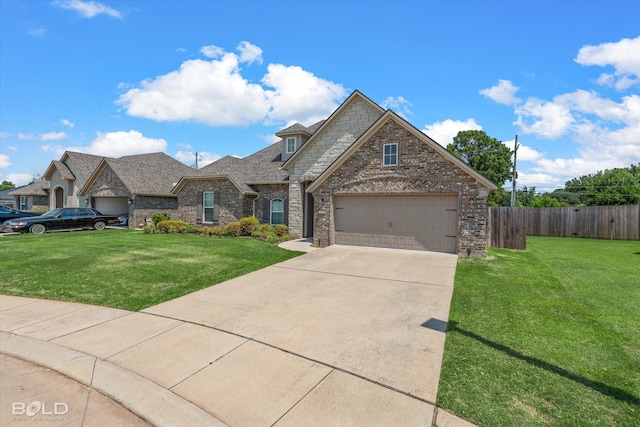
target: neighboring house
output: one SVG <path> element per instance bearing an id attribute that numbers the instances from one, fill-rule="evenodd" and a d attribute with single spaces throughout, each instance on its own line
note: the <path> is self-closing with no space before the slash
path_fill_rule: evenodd
<path id="1" fill-rule="evenodd" d="M 15 204 L 14 199 L 14 198 L 10 193 L 18 189 L 16 188 L 13 188 L 1 191 L 0 192 L 0 204 L 11 207 L 13 208 Z"/>
<path id="2" fill-rule="evenodd" d="M 9 194 L 14 198 L 13 208 L 21 210 L 41 211 L 44 212 L 50 210 L 50 206 L 49 202 L 50 194 L 49 190 L 50 186 L 50 182 L 43 179 L 29 185 L 23 186 L 13 190 L 9 190 Z"/>
<path id="3" fill-rule="evenodd" d="M 145 225 L 154 213 L 162 213 L 169 214 L 174 219 L 178 210 L 178 197 L 170 191 L 181 177 L 193 173 L 194 169 L 176 160 L 164 153 L 152 153 L 139 155 L 125 156 L 117 159 L 111 158 L 103 158 L 89 176 L 85 184 L 77 194 L 86 201 L 88 207 L 92 207 L 105 214 L 127 215 L 129 219 L 128 223 L 130 227 L 140 227 Z"/>
<path id="4" fill-rule="evenodd" d="M 49 209 L 60 207 L 87 207 L 87 203 L 85 198 L 79 195 L 79 191 L 83 188 L 89 177 L 100 163 L 104 157 L 70 151 L 66 151 L 59 161 L 52 161 L 45 173 L 43 178 L 49 182 L 50 190 Z"/>

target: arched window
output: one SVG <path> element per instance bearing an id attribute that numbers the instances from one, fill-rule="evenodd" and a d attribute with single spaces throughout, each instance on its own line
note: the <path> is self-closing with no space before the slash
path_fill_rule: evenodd
<path id="1" fill-rule="evenodd" d="M 270 224 L 273 225 L 284 224 L 284 201 L 281 199 L 272 199 L 270 205 Z"/>

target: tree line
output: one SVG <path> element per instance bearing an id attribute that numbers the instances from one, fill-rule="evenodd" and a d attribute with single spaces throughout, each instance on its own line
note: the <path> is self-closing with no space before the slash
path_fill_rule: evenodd
<path id="1" fill-rule="evenodd" d="M 564 188 L 544 193 L 537 192 L 535 187 L 524 187 L 516 191 L 516 206 L 533 207 L 548 207 L 640 204 L 640 164 L 636 165 L 632 164 L 630 167 L 610 169 L 572 179 L 566 182 Z M 446 149 L 500 187 L 489 194 L 487 201 L 488 206 L 511 206 L 511 193 L 506 191 L 502 186 L 513 177 L 513 151 L 500 141 L 479 130 L 460 131 Z"/>

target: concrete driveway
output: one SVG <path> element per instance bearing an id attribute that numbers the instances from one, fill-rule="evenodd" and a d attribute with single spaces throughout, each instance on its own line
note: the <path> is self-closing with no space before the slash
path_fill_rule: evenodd
<path id="1" fill-rule="evenodd" d="M 457 256 L 449 254 L 341 246 L 331 246 L 150 308 L 138 313 L 101 311 L 92 322 L 85 305 L 62 314 L 54 309 L 39 322 L 26 324 L 14 309 L 3 310 L 4 320 L 2 330 L 19 335 L 12 345 L 6 337 L 3 344 L 9 354 L 16 355 L 16 346 L 28 337 L 46 340 L 46 352 L 58 346 L 95 357 L 110 374 L 101 379 L 108 382 L 120 369 L 130 373 L 125 382 L 130 385 L 138 377 L 159 386 L 228 425 L 432 425 L 434 412 Z M 449 415 L 442 411 L 437 417 L 439 425 L 451 425 Z M 144 417 L 131 401 L 137 395 L 129 393 L 126 407 Z M 105 389 L 115 393 L 123 387 L 108 383 Z M 74 328 L 74 316 L 83 319 L 82 327 Z M 66 327 L 62 332 L 56 321 Z M 457 425 L 466 425 L 461 419 Z"/>

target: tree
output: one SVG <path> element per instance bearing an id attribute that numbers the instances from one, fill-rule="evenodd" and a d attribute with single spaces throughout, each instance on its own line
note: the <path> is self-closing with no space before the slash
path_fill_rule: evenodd
<path id="1" fill-rule="evenodd" d="M 15 188 L 15 186 L 12 182 L 4 180 L 0 185 L 0 191 L 3 191 Z"/>
<path id="2" fill-rule="evenodd" d="M 631 168 L 615 168 L 576 178 L 566 182 L 565 189 L 570 192 L 577 194 L 586 205 L 615 205 L 636 204 L 640 203 L 640 167 L 631 164 Z"/>
<path id="3" fill-rule="evenodd" d="M 530 203 L 529 207 L 539 208 L 544 207 L 560 207 L 564 205 L 553 197 L 547 194 L 543 194 L 545 195 L 540 195 L 535 197 Z M 563 204 L 567 206 L 567 204 Z"/>
<path id="4" fill-rule="evenodd" d="M 499 186 L 501 186 L 512 177 L 512 151 L 505 145 L 496 139 L 489 136 L 483 131 L 477 130 L 460 131 L 454 138 L 453 142 L 446 147 L 448 151 L 452 153 L 481 174 Z"/>

